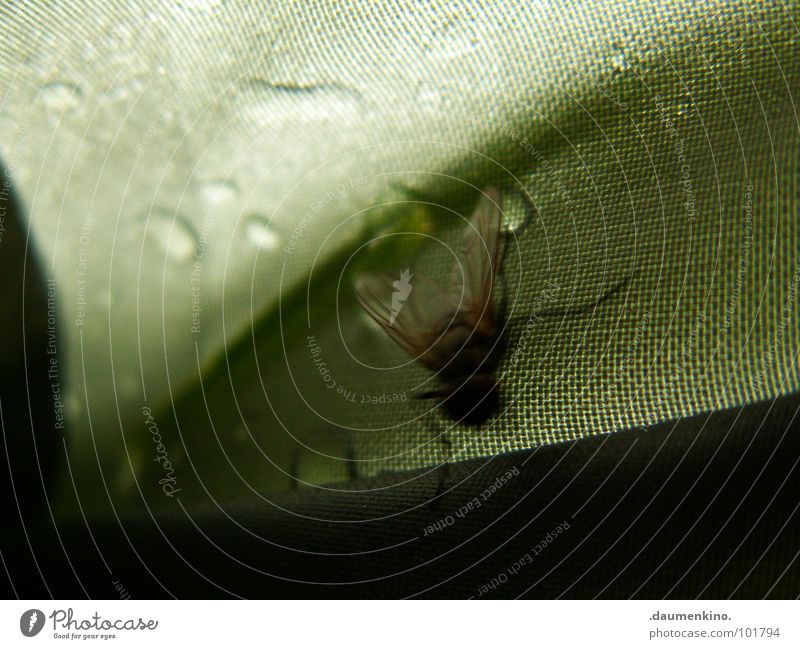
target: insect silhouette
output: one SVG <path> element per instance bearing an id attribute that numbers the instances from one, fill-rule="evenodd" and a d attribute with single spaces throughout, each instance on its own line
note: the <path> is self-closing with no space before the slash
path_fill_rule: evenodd
<path id="1" fill-rule="evenodd" d="M 399 280 L 388 274 L 371 274 L 359 276 L 355 286 L 356 297 L 368 315 L 378 323 L 395 342 L 427 369 L 436 372 L 439 380 L 438 389 L 421 394 L 419 398 L 438 398 L 451 418 L 465 424 L 479 424 L 486 420 L 498 406 L 495 374 L 503 346 L 502 323 L 493 296 L 499 263 L 500 226 L 502 218 L 502 196 L 496 188 L 488 187 L 483 193 L 455 250 L 456 257 L 446 284 L 441 284 L 419 272 L 401 271 Z"/>

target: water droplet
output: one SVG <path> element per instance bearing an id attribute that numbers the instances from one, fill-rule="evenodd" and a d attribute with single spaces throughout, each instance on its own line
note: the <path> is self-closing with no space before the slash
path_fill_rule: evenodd
<path id="1" fill-rule="evenodd" d="M 615 51 L 611 58 L 611 64 L 615 71 L 620 72 L 626 71 L 629 67 L 629 65 L 625 58 L 623 51 L 619 50 L 615 50 Z"/>
<path id="2" fill-rule="evenodd" d="M 125 84 L 121 84 L 112 88 L 107 92 L 107 96 L 113 101 L 123 101 L 127 100 L 130 94 L 129 88 Z"/>
<path id="3" fill-rule="evenodd" d="M 426 82 L 420 82 L 417 93 L 417 102 L 421 109 L 435 109 L 439 107 L 442 102 L 441 94 L 437 86 Z"/>
<path id="4" fill-rule="evenodd" d="M 276 248 L 279 242 L 279 237 L 274 231 L 268 219 L 262 215 L 258 214 L 254 214 L 246 217 L 244 229 L 246 238 L 251 244 L 260 249 L 269 250 Z"/>
<path id="5" fill-rule="evenodd" d="M 518 232 L 529 225 L 535 212 L 534 206 L 532 202 L 532 197 L 529 199 L 524 188 L 518 188 L 517 190 L 505 193 L 503 197 L 503 220 L 504 228 L 510 232 Z"/>
<path id="6" fill-rule="evenodd" d="M 197 246 L 197 237 L 193 228 L 185 217 L 179 213 L 161 208 L 156 208 L 149 215 L 149 220 L 145 214 L 148 238 L 155 241 L 167 254 L 171 258 L 176 261 L 184 261 L 192 256 Z"/>
<path id="7" fill-rule="evenodd" d="M 241 111 L 243 117 L 268 126 L 276 126 L 299 121 L 329 122 L 356 119 L 362 114 L 363 100 L 359 92 L 335 84 L 305 86 L 282 83 L 274 83 L 261 79 L 250 79 L 244 85 L 242 95 L 244 104 Z"/>
<path id="8" fill-rule="evenodd" d="M 213 9 L 219 6 L 223 3 L 223 0 L 177 0 L 177 4 L 186 8 L 196 10 L 204 11 Z"/>
<path id="9" fill-rule="evenodd" d="M 75 110 L 79 106 L 83 96 L 81 89 L 77 86 L 73 84 L 64 82 L 54 82 L 43 86 L 40 96 L 41 101 L 45 107 L 53 111 L 64 112 Z"/>
<path id="10" fill-rule="evenodd" d="M 203 182 L 200 190 L 201 195 L 205 202 L 213 206 L 217 206 L 234 201 L 238 195 L 239 191 L 236 183 L 231 180 L 223 179 L 216 179 Z"/>
<path id="11" fill-rule="evenodd" d="M 455 21 L 449 21 L 443 28 L 439 47 L 438 48 L 440 57 L 448 59 L 457 58 L 469 54 L 476 46 L 479 41 L 478 36 L 475 31 L 476 27 L 473 23 L 467 20 L 459 20 Z"/>

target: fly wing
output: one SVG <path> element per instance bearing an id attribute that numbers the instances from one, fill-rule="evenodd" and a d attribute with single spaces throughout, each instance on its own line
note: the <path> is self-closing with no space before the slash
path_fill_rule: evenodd
<path id="1" fill-rule="evenodd" d="M 461 309 L 466 317 L 475 325 L 480 321 L 493 319 L 493 310 L 492 295 L 498 263 L 498 249 L 502 211 L 502 196 L 496 187 L 487 187 L 479 201 L 466 228 L 457 251 L 457 260 L 454 264 L 450 279 L 450 288 L 453 293 L 459 294 L 463 279 L 463 298 Z"/>
<path id="2" fill-rule="evenodd" d="M 357 279 L 355 289 L 357 299 L 366 312 L 411 356 L 430 369 L 439 370 L 449 359 L 441 346 L 436 344 L 453 321 L 456 306 L 451 295 L 444 291 L 437 283 L 421 274 L 413 274 L 407 282 L 412 289 L 398 290 L 397 276 L 386 274 L 364 274 Z"/>

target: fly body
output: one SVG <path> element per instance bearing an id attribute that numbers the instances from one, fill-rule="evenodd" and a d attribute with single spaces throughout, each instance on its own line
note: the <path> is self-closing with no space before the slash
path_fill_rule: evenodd
<path id="1" fill-rule="evenodd" d="M 493 295 L 499 260 L 500 226 L 502 215 L 501 194 L 495 187 L 487 187 L 480 199 L 455 251 L 456 258 L 446 283 L 436 282 L 419 272 L 401 271 L 399 277 L 386 274 L 363 275 L 356 281 L 356 296 L 365 311 L 410 355 L 428 369 L 436 373 L 439 380 L 438 389 L 422 394 L 421 398 L 439 398 L 453 420 L 469 424 L 482 423 L 497 407 L 495 372 L 499 359 L 502 337 Z"/>

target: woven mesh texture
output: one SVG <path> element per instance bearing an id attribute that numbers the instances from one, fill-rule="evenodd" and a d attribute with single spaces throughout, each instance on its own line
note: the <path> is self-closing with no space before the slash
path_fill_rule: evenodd
<path id="1" fill-rule="evenodd" d="M 71 461 L 96 466 L 78 481 L 102 472 L 108 489 L 124 498 L 160 486 L 141 409 L 151 407 L 178 473 L 202 476 L 202 487 L 185 493 L 186 500 L 247 495 L 265 489 L 366 477 L 535 447 L 776 397 L 800 388 L 798 305 L 798 77 L 796 5 L 733 3 L 697 6 L 645 2 L 392 4 L 391 9 L 360 2 L 310 5 L 182 2 L 147 5 L 104 3 L 88 12 L 79 4 L 20 3 L 0 9 L 7 34 L 0 49 L 0 127 L 9 137 L 0 150 L 29 209 L 32 235 L 58 284 Z M 443 276 L 452 262 L 444 244 L 454 242 L 482 187 L 500 186 L 512 224 L 528 209 L 533 218 L 508 243 L 500 283 L 508 314 L 507 346 L 500 367 L 500 409 L 481 427 L 456 426 L 432 403 L 410 397 L 429 376 L 366 319 L 352 295 L 355 276 L 378 266 Z M 342 391 L 329 388 L 317 369 L 321 358 Z M 193 330 L 195 298 L 203 305 L 197 330 Z M 314 358 L 307 337 L 322 351 Z"/>

